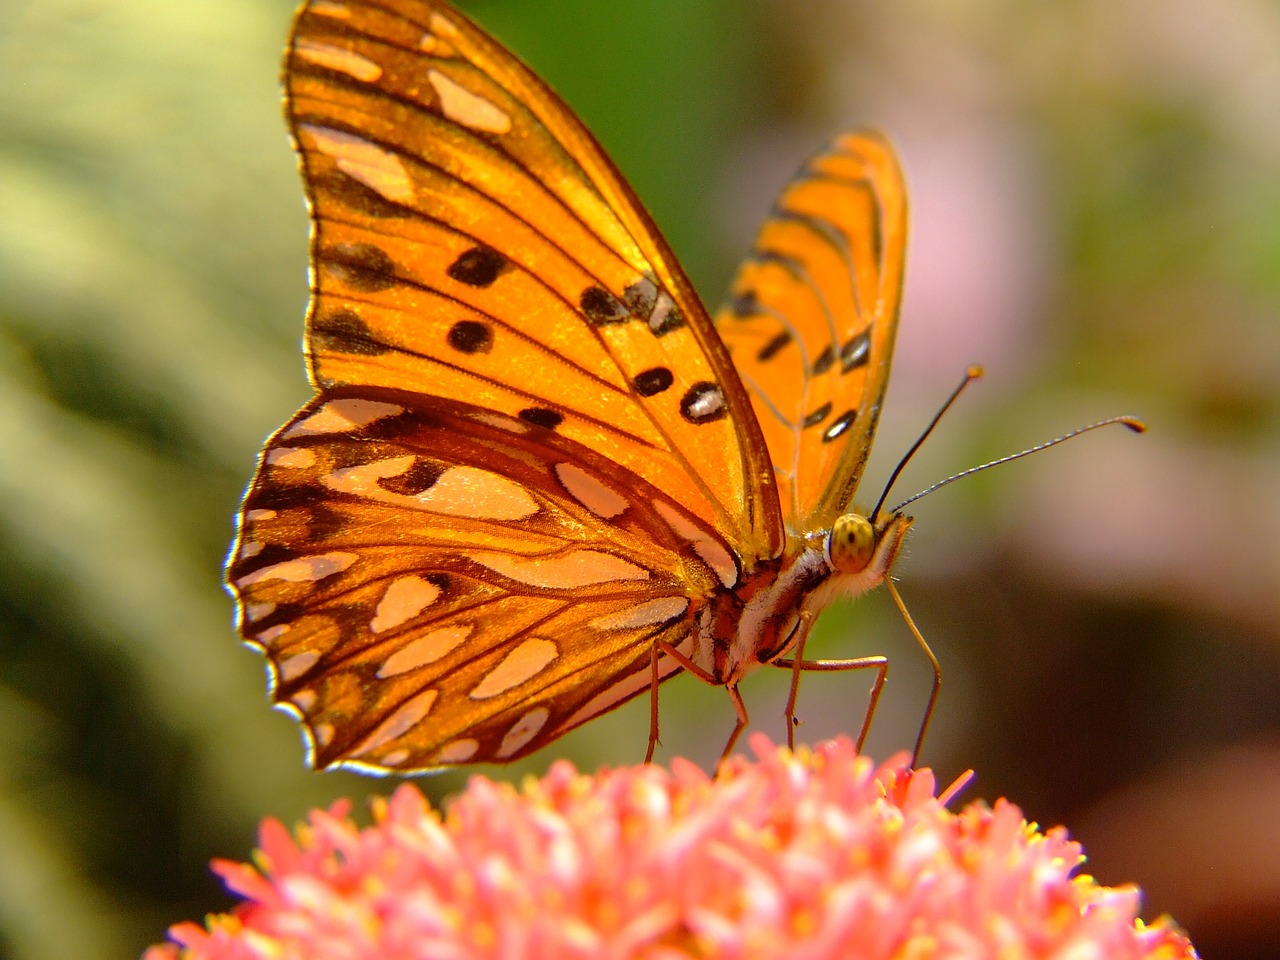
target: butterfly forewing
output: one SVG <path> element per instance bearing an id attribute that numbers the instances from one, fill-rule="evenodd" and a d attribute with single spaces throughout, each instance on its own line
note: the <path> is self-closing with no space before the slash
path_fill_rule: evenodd
<path id="1" fill-rule="evenodd" d="M 749 563 L 781 549 L 776 492 L 758 481 L 765 463 L 753 420 L 730 415 L 746 398 L 698 300 L 641 208 L 586 130 L 532 73 L 449 6 L 412 0 L 372 3 L 326 0 L 305 6 L 296 22 L 286 76 L 290 117 L 312 204 L 314 291 L 307 338 L 313 378 L 322 389 L 340 385 L 384 386 L 468 401 L 554 429 L 680 496 L 690 511 L 728 534 Z"/>
<path id="2" fill-rule="evenodd" d="M 729 301 L 717 316 L 717 327 L 748 390 L 776 470 L 782 507 L 790 528 L 802 531 L 826 530 L 849 506 L 865 465 L 884 396 L 897 322 L 905 242 L 905 194 L 900 170 L 890 147 L 876 134 L 848 134 L 812 158 L 784 190 L 735 279 Z"/>

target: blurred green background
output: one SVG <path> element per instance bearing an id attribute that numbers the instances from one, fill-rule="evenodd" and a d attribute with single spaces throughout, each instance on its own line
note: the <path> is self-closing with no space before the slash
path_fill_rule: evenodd
<path id="1" fill-rule="evenodd" d="M 1068 824 L 1102 882 L 1142 884 L 1149 916 L 1171 911 L 1210 958 L 1272 957 L 1280 940 L 1280 13 L 1275 0 L 1085 0 L 1067 3 L 814 0 L 486 0 L 465 8 L 535 66 L 583 116 L 629 176 L 713 306 L 774 192 L 807 153 L 842 126 L 880 126 L 900 145 L 912 193 L 912 239 L 900 349 L 866 499 L 971 360 L 989 370 L 908 470 L 902 496 L 952 472 L 1116 412 L 1145 415 L 1151 433 L 1106 432 L 951 487 L 914 506 L 918 522 L 897 575 L 906 600 L 944 665 L 946 684 L 923 759 L 945 781 L 974 766 L 970 797 L 1010 796 L 1035 821 Z M 295 821 L 311 806 L 390 790 L 389 782 L 305 771 L 294 723 L 266 706 L 261 660 L 238 645 L 219 571 L 259 443 L 308 396 L 299 349 L 306 295 L 306 216 L 279 105 L 278 66 L 293 0 L 10 0 L 0 34 L 0 948 L 13 959 L 132 957 L 173 923 L 231 903 L 206 869 L 210 856 L 246 858 L 262 815 Z M 928 689 L 927 668 L 885 595 L 825 615 L 811 654 L 888 653 L 894 666 L 868 750 L 880 758 L 910 745 Z M 712 763 L 733 721 L 725 694 L 683 677 L 663 687 L 664 750 Z M 642 758 L 647 707 L 637 702 L 493 777 L 517 777 L 567 755 L 588 768 Z M 807 677 L 800 696 L 806 741 L 856 729 L 866 697 L 863 677 Z M 780 738 L 785 672 L 763 671 L 742 689 L 758 729 Z M 438 799 L 464 782 L 452 773 L 421 782 Z"/>

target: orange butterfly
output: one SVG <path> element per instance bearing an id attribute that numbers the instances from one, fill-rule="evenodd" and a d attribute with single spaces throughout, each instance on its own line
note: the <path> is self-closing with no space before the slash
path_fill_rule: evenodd
<path id="1" fill-rule="evenodd" d="M 298 13 L 286 61 L 287 107 L 313 214 L 312 289 L 305 347 L 316 396 L 268 442 L 245 502 L 228 573 L 244 638 L 270 658 L 273 698 L 303 722 L 312 764 L 401 772 L 520 757 L 647 689 L 653 698 L 649 754 L 657 740 L 657 685 L 682 669 L 727 689 L 739 719 L 725 754 L 748 721 L 737 684 L 756 667 L 877 670 L 873 699 L 884 680 L 885 658 L 805 662 L 802 647 L 815 617 L 831 600 L 885 584 L 912 518 L 849 512 L 882 407 L 897 322 L 906 233 L 904 184 L 892 150 L 877 134 L 845 134 L 809 160 L 778 200 L 714 322 L 644 209 L 594 139 L 558 97 L 511 54 L 450 6 L 431 0 L 310 0 Z"/>

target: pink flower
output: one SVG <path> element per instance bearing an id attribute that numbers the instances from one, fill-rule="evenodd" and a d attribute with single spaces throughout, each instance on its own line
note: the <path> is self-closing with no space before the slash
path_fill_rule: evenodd
<path id="1" fill-rule="evenodd" d="M 949 812 L 929 770 L 909 772 L 904 755 L 877 769 L 844 738 L 793 754 L 758 735 L 751 740 L 757 763 L 735 756 L 713 780 L 689 762 L 623 768 L 588 777 L 563 761 L 519 789 L 477 776 L 441 817 L 411 785 L 374 804 L 374 825 L 361 830 L 350 819 L 346 802 L 312 814 L 295 839 L 275 820 L 264 821 L 256 867 L 219 860 L 213 867 L 243 900 L 235 912 L 170 928 L 171 943 L 151 948 L 144 959 L 260 960 L 643 957 L 808 958 L 1194 958 L 1191 943 L 1165 918 L 1148 926 L 1136 917 L 1140 894 L 1134 887 L 1108 888 L 1074 872 L 1084 857 L 1062 828 L 1041 832 L 1007 801 Z"/>

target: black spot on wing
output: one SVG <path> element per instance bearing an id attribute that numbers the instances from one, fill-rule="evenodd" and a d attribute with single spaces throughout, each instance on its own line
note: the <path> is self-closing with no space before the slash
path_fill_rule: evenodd
<path id="1" fill-rule="evenodd" d="M 486 246 L 480 245 L 463 252 L 447 269 L 447 274 L 453 279 L 473 287 L 482 288 L 490 286 L 511 263 L 503 254 Z"/>
<path id="2" fill-rule="evenodd" d="M 520 419 L 530 424 L 548 429 L 554 429 L 563 422 L 564 416 L 559 412 L 551 409 L 534 407 L 521 410 L 517 415 Z"/>
<path id="3" fill-rule="evenodd" d="M 727 405 L 723 392 L 718 384 L 710 381 L 701 381 L 692 385 L 682 398 L 680 406 L 681 415 L 691 423 L 699 425 L 721 419 L 727 414 Z"/>
<path id="4" fill-rule="evenodd" d="M 598 285 L 594 285 L 584 290 L 580 297 L 579 305 L 582 312 L 589 322 L 596 326 L 624 322 L 632 315 L 624 304 L 609 291 Z"/>
<path id="5" fill-rule="evenodd" d="M 658 288 L 655 281 L 645 277 L 625 288 L 623 295 L 622 302 L 633 315 L 645 317 L 649 316 L 653 310 L 658 298 Z"/>
<path id="6" fill-rule="evenodd" d="M 828 344 L 815 360 L 812 367 L 812 373 L 815 375 L 820 375 L 825 373 L 833 367 L 835 360 L 835 354 L 833 345 Z"/>
<path id="7" fill-rule="evenodd" d="M 327 197 L 362 215 L 378 219 L 403 218 L 414 215 L 410 209 L 391 202 L 360 181 L 338 170 L 334 170 L 315 179 L 312 194 L 313 198 Z"/>
<path id="8" fill-rule="evenodd" d="M 868 328 L 851 339 L 841 348 L 840 355 L 843 373 L 847 373 L 856 368 L 866 365 L 869 357 L 870 332 Z"/>
<path id="9" fill-rule="evenodd" d="M 743 319 L 761 313 L 761 304 L 755 291 L 746 291 L 736 296 L 728 302 L 727 309 L 738 319 Z"/>
<path id="10" fill-rule="evenodd" d="M 648 318 L 649 329 L 655 336 L 660 337 L 684 326 L 686 321 L 679 307 L 665 294 L 660 295 L 653 311 Z"/>
<path id="11" fill-rule="evenodd" d="M 784 330 L 776 335 L 758 351 L 756 359 L 762 363 L 769 361 L 782 349 L 792 342 L 793 337 L 790 331 Z"/>
<path id="12" fill-rule="evenodd" d="M 803 422 L 803 427 L 807 428 L 815 426 L 821 423 L 831 413 L 832 405 L 830 402 L 826 402 L 805 416 Z"/>
<path id="13" fill-rule="evenodd" d="M 632 317 L 638 317 L 646 320 L 652 333 L 659 338 L 685 325 L 685 318 L 668 293 L 660 288 L 654 280 L 647 276 L 625 288 L 621 302 Z"/>
<path id="14" fill-rule="evenodd" d="M 669 388 L 674 381 L 673 373 L 665 367 L 654 367 L 641 372 L 634 377 L 632 382 L 637 393 L 644 397 L 650 397 L 662 392 Z"/>
<path id="15" fill-rule="evenodd" d="M 388 352 L 392 348 L 375 337 L 367 325 L 353 309 L 341 307 L 316 313 L 311 322 L 310 333 L 312 346 L 319 351 L 371 356 Z"/>
<path id="16" fill-rule="evenodd" d="M 760 265 L 769 264 L 776 265 L 792 275 L 798 277 L 804 276 L 805 272 L 803 263 L 795 258 L 777 251 L 764 249 L 756 249 L 751 252 L 750 258 Z"/>
<path id="17" fill-rule="evenodd" d="M 378 292 L 397 286 L 396 266 L 390 256 L 381 248 L 369 243 L 340 243 L 320 250 L 317 254 L 318 264 L 333 276 L 353 289 L 364 292 Z"/>
<path id="18" fill-rule="evenodd" d="M 855 420 L 856 416 L 856 410 L 849 410 L 842 414 L 826 428 L 822 435 L 823 442 L 829 442 L 833 441 L 845 433 Z"/>
<path id="19" fill-rule="evenodd" d="M 454 349 L 465 354 L 473 354 L 491 351 L 493 344 L 493 332 L 489 325 L 480 321 L 462 320 L 452 326 L 447 336 L 448 343 Z"/>

